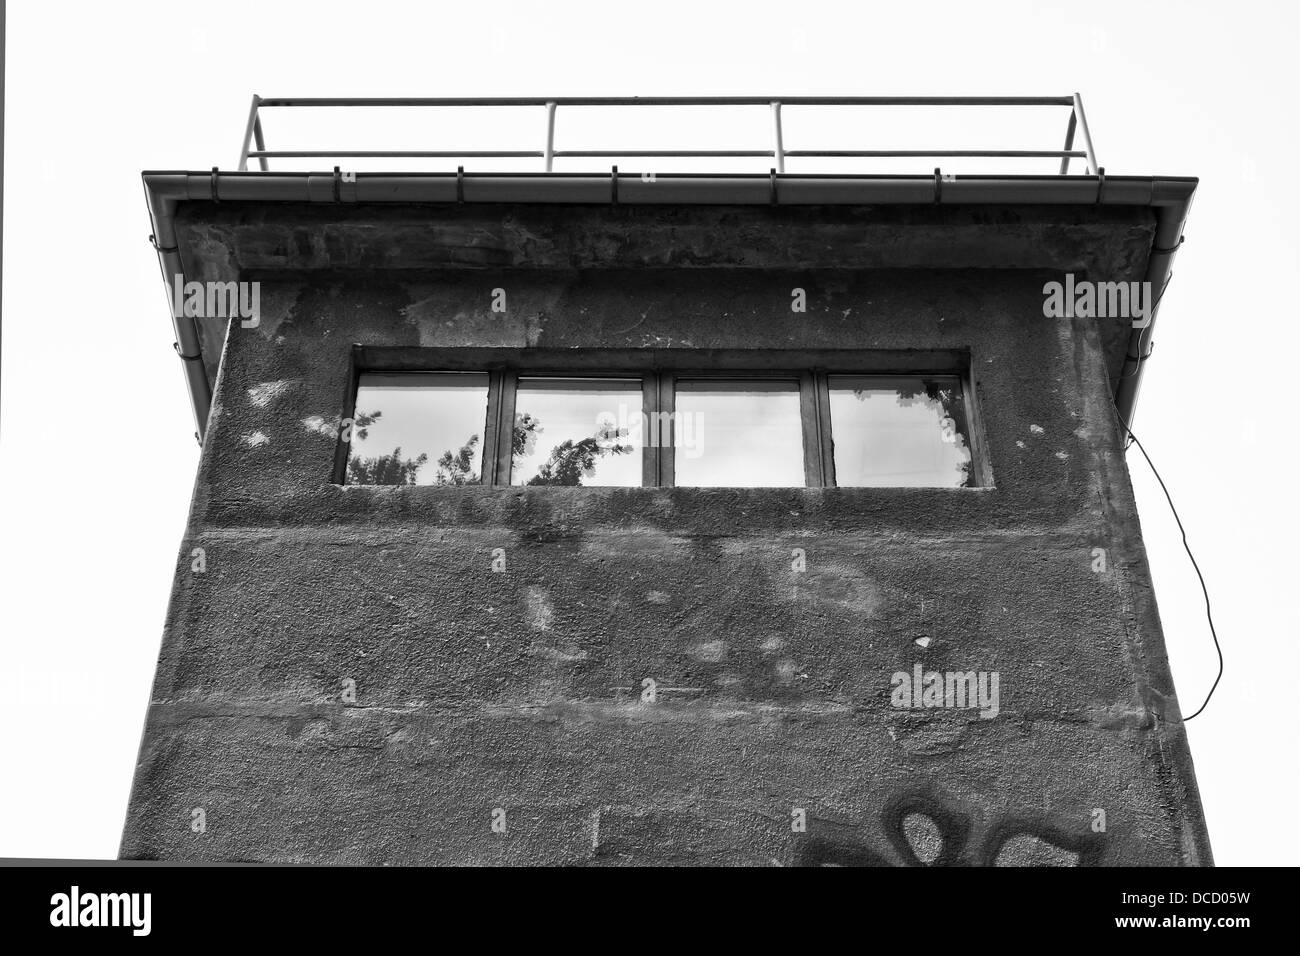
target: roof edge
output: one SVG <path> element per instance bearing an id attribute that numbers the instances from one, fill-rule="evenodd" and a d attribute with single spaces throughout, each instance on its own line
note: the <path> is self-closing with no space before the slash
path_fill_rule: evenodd
<path id="1" fill-rule="evenodd" d="M 732 174 L 619 173 L 616 166 L 608 173 L 443 173 L 243 172 L 147 171 L 142 174 L 147 192 L 161 200 L 367 203 L 372 202 L 464 202 L 760 204 L 1086 204 L 1154 206 L 1177 205 L 1189 200 L 1199 182 L 1195 177 L 1082 176 L 970 176 L 936 173 L 932 175 Z"/>

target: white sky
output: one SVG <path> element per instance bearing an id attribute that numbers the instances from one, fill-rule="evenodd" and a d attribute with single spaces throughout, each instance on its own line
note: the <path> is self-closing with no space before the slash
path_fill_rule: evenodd
<path id="1" fill-rule="evenodd" d="M 0 695 L 0 856 L 111 857 L 115 855 L 198 455 L 138 176 L 142 169 L 233 167 L 250 95 L 1057 94 L 1082 91 L 1100 160 L 1111 174 L 1199 175 L 1203 179 L 1160 318 L 1135 427 L 1170 485 L 1211 588 L 1229 669 L 1211 707 L 1188 728 L 1218 863 L 1296 863 L 1299 837 L 1291 823 L 1298 664 L 1293 544 L 1300 531 L 1294 490 L 1280 479 L 1297 473 L 1292 374 L 1279 364 L 1259 373 L 1262 357 L 1296 355 L 1300 337 L 1287 284 L 1297 263 L 1294 118 L 1295 4 L 1254 2 L 870 3 L 443 4 L 246 2 L 108 4 L 21 0 L 9 4 L 5 168 L 3 394 L 0 484 L 0 656 L 5 692 Z M 1199 590 L 1159 491 L 1135 452 L 1130 455 L 1175 677 L 1185 710 L 1194 711 L 1214 677 L 1215 662 Z M 659 145 L 674 121 L 684 143 L 766 147 L 770 120 L 761 109 L 741 120 L 561 116 L 560 146 Z M 926 117 L 864 117 L 863 134 L 892 144 L 1011 145 L 1005 127 L 942 126 Z M 467 128 L 459 139 L 536 147 L 544 126 L 537 112 Z M 411 128 L 359 126 L 352 136 L 334 120 L 311 145 L 426 142 Z M 849 130 L 789 112 L 786 148 L 851 145 Z M 1056 117 L 1031 121 L 1027 147 L 1058 146 Z M 293 129 L 267 119 L 271 147 L 291 145 Z"/>

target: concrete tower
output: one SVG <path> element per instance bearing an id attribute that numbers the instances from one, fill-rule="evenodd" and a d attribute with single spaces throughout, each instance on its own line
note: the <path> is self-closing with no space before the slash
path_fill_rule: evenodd
<path id="1" fill-rule="evenodd" d="M 145 173 L 147 200 L 203 447 L 121 849 L 123 858 L 378 863 L 618 864 L 622 863 L 1202 865 L 1212 860 L 1123 452 L 1153 328 L 1150 289 L 1163 286 L 1196 180 L 1104 175 L 1088 143 L 1074 149 L 1079 100 L 1063 96 L 1071 130 L 1065 149 L 1042 153 L 1062 171 L 1032 176 L 815 176 L 786 171 L 779 137 L 771 175 L 267 172 L 258 111 L 290 101 L 255 101 L 246 150 L 262 171 Z"/>

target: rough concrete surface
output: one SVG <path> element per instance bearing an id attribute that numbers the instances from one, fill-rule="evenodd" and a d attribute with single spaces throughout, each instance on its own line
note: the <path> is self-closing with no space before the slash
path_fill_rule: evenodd
<path id="1" fill-rule="evenodd" d="M 261 280 L 263 320 L 256 330 L 209 322 L 204 345 L 217 385 L 123 837 L 123 858 L 377 863 L 1198 865 L 1212 861 L 1108 389 L 1128 332 L 1124 321 L 1044 319 L 1042 284 L 1068 270 L 1102 280 L 1140 280 L 1152 232 L 1149 212 L 1108 209 L 741 209 L 690 207 L 356 207 L 187 203 L 178 228 L 188 278 Z M 331 483 L 336 440 L 326 433 L 342 414 L 353 343 L 436 350 L 464 346 L 515 348 L 950 350 L 968 355 L 993 484 L 973 489 L 759 489 L 344 487 Z M 923 669 L 999 673 L 1000 713 L 891 707 L 891 673 Z M 807 289 L 808 313 L 790 312 L 791 287 Z M 494 287 L 509 290 L 508 313 L 490 312 Z M 792 549 L 806 551 L 807 572 L 792 571 Z M 491 571 L 493 549 L 505 549 L 506 572 Z M 654 703 L 641 699 L 647 677 L 659 687 Z M 193 549 L 204 549 L 206 570 L 192 571 Z"/>

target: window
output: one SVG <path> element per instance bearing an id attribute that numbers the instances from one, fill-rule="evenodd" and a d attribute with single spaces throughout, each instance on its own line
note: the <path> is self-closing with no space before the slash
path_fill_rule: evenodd
<path id="1" fill-rule="evenodd" d="M 489 384 L 488 375 L 481 373 L 396 373 L 364 373 L 358 379 L 345 479 L 348 484 L 478 484 L 482 479 L 483 442 Z"/>
<path id="2" fill-rule="evenodd" d="M 529 377 L 518 379 L 511 442 L 510 484 L 514 485 L 639 486 L 642 480 L 641 429 L 642 405 L 642 381 Z"/>
<path id="3" fill-rule="evenodd" d="M 798 381 L 737 381 L 705 380 L 677 380 L 675 392 L 674 436 L 676 485 L 700 487 L 780 487 L 801 486 L 806 482 Z"/>
<path id="4" fill-rule="evenodd" d="M 336 479 L 348 484 L 634 487 L 976 487 L 984 483 L 978 436 L 972 425 L 971 393 L 962 358 L 926 352 L 940 370 L 937 374 L 893 373 L 876 368 L 917 360 L 911 354 L 778 352 L 662 350 L 441 349 L 436 353 L 448 366 L 434 372 L 413 368 L 431 353 L 426 350 L 356 346 L 353 394 L 351 442 L 341 436 Z"/>
<path id="5" fill-rule="evenodd" d="M 969 447 L 962 381 L 956 377 L 872 377 L 832 375 L 828 378 L 836 486 L 845 487 L 966 487 L 972 483 L 972 455 Z"/>

